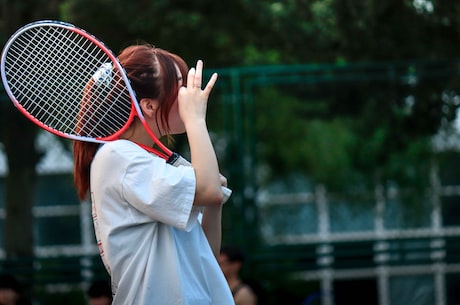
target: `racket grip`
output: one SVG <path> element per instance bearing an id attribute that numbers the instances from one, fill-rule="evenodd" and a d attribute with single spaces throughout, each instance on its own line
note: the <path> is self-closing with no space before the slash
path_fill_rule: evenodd
<path id="1" fill-rule="evenodd" d="M 173 152 L 172 156 L 166 161 L 170 164 L 177 167 L 182 165 L 183 166 L 191 166 L 191 163 L 187 160 L 177 153 Z M 222 204 L 223 204 L 228 201 L 232 193 L 232 190 L 224 186 L 222 186 L 222 190 L 224 198 L 223 199 Z"/>

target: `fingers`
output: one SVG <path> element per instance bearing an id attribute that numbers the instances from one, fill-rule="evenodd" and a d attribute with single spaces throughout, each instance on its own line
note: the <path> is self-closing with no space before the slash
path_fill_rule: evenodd
<path id="1" fill-rule="evenodd" d="M 222 186 L 227 187 L 227 178 L 221 174 L 219 174 L 220 181 Z"/>
<path id="2" fill-rule="evenodd" d="M 202 82 L 203 62 L 202 60 L 198 60 L 196 66 L 196 70 L 194 78 L 194 82 L 193 84 L 195 88 L 200 88 L 201 90 Z"/>
<path id="3" fill-rule="evenodd" d="M 188 88 L 197 88 L 201 90 L 202 84 L 203 65 L 203 61 L 202 60 L 198 60 L 195 68 L 191 68 L 189 71 L 187 78 L 187 84 L 189 84 Z M 217 79 L 217 73 L 214 73 L 211 77 L 206 86 L 203 90 L 205 93 L 209 94 L 213 87 Z"/>
<path id="4" fill-rule="evenodd" d="M 192 67 L 189 71 L 187 77 L 187 88 L 190 88 L 195 87 L 194 80 L 194 76 L 195 78 L 196 71 L 194 67 Z"/>
<path id="5" fill-rule="evenodd" d="M 214 72 L 210 79 L 203 91 L 207 94 L 209 95 L 209 94 L 217 80 L 218 76 L 218 74 Z"/>

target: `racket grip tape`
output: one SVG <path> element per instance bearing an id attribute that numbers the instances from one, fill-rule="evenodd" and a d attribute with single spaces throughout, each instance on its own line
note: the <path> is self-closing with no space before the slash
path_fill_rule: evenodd
<path id="1" fill-rule="evenodd" d="M 191 166 L 191 163 L 187 160 L 177 153 L 173 152 L 172 156 L 166 162 L 170 164 L 177 167 L 182 165 L 183 166 Z M 222 186 L 222 190 L 224 198 L 222 204 L 224 204 L 230 197 L 232 193 L 232 190 L 224 186 Z"/>

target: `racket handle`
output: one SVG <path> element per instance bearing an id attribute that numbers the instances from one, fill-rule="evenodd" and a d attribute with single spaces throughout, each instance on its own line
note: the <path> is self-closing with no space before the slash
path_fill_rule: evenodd
<path id="1" fill-rule="evenodd" d="M 166 162 L 170 164 L 177 167 L 182 165 L 183 166 L 191 166 L 191 163 L 187 160 L 177 153 L 173 152 L 172 156 Z M 223 199 L 222 204 L 224 204 L 230 197 L 232 193 L 232 190 L 224 186 L 222 186 L 222 190 L 224 198 Z"/>

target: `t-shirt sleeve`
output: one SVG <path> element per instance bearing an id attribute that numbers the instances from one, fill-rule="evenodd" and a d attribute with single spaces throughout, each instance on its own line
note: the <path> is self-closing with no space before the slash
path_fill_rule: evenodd
<path id="1" fill-rule="evenodd" d="M 193 204 L 196 186 L 196 180 L 193 168 L 184 166 L 175 167 L 166 163 L 163 159 L 146 154 L 140 154 L 130 161 L 123 178 L 122 186 L 123 188 L 122 193 L 126 200 L 135 208 L 152 219 L 178 228 L 184 230 L 190 230 L 196 221 L 199 214 L 199 209 L 193 208 Z"/>

